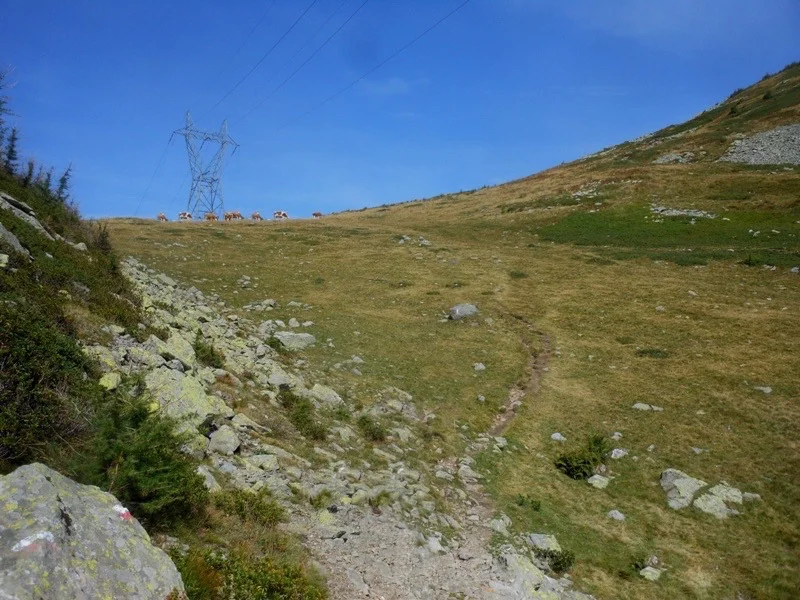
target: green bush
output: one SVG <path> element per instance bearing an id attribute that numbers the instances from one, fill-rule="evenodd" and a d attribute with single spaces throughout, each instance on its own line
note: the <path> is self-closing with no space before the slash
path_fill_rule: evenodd
<path id="1" fill-rule="evenodd" d="M 514 270 L 509 272 L 509 276 L 513 279 L 518 279 L 527 278 L 528 274 L 522 271 Z"/>
<path id="2" fill-rule="evenodd" d="M 604 457 L 610 450 L 610 443 L 601 435 L 592 435 L 582 447 L 574 451 L 560 455 L 555 462 L 555 467 L 569 477 L 576 480 L 587 479 L 593 475 L 595 470 L 602 462 Z"/>
<path id="3" fill-rule="evenodd" d="M 555 574 L 560 575 L 568 571 L 573 566 L 575 559 L 575 555 L 570 551 L 562 551 L 550 549 L 535 549 L 534 553 L 540 558 L 547 561 L 549 567 Z"/>
<path id="4" fill-rule="evenodd" d="M 122 502 L 147 526 L 161 528 L 193 519 L 203 514 L 209 496 L 201 477 L 195 471 L 196 465 L 180 450 L 187 437 L 176 433 L 176 422 L 158 412 L 151 412 L 144 397 L 131 397 L 123 392 L 107 401 L 98 411 L 93 426 L 94 435 L 88 444 L 87 451 L 75 468 L 81 480 L 94 484 L 112 493 Z"/>
<path id="5" fill-rule="evenodd" d="M 666 350 L 655 348 L 644 348 L 636 350 L 636 356 L 662 359 L 670 357 L 670 353 Z"/>
<path id="6" fill-rule="evenodd" d="M 214 505 L 228 515 L 236 516 L 246 523 L 253 523 L 271 527 L 285 520 L 286 516 L 284 509 L 264 490 L 257 494 L 242 489 L 232 489 L 212 494 L 212 501 Z"/>
<path id="7" fill-rule="evenodd" d="M 324 425 L 317 420 L 315 408 L 309 399 L 301 397 L 292 392 L 288 385 L 282 384 L 278 395 L 278 399 L 281 404 L 288 412 L 288 418 L 298 431 L 303 435 L 314 440 L 324 440 L 327 436 L 327 431 Z"/>
<path id="8" fill-rule="evenodd" d="M 189 600 L 325 600 L 328 596 L 325 586 L 314 573 L 309 573 L 299 564 L 270 556 L 255 557 L 240 551 L 232 552 L 229 556 L 196 550 L 183 556 L 174 555 L 173 559 L 181 574 Z"/>
<path id="9" fill-rule="evenodd" d="M 374 442 L 380 442 L 384 441 L 387 435 L 386 428 L 378 421 L 365 414 L 359 417 L 357 421 L 357 425 L 367 439 Z"/>
<path id="10" fill-rule="evenodd" d="M 324 489 L 317 494 L 317 495 L 310 498 L 310 503 L 315 509 L 319 510 L 326 507 L 330 505 L 333 499 L 333 495 L 331 491 L 327 489 Z"/>
<path id="11" fill-rule="evenodd" d="M 517 506 L 530 508 L 532 511 L 537 512 L 541 510 L 541 501 L 533 498 L 526 494 L 518 494 L 515 498 L 515 502 Z"/>
<path id="12" fill-rule="evenodd" d="M 224 368 L 225 362 L 224 355 L 215 349 L 213 345 L 205 342 L 199 329 L 196 334 L 193 346 L 197 360 L 201 364 L 213 368 Z"/>

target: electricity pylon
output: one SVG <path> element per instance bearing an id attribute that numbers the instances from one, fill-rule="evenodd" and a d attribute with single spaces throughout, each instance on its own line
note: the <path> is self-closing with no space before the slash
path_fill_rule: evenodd
<path id="1" fill-rule="evenodd" d="M 185 137 L 192 179 L 187 206 L 187 210 L 196 218 L 202 218 L 205 213 L 214 213 L 219 217 L 223 217 L 224 207 L 221 178 L 227 149 L 231 144 L 234 148 L 231 156 L 239 146 L 228 134 L 227 120 L 224 120 L 218 133 L 203 132 L 195 128 L 188 110 L 186 116 L 186 126 L 182 129 L 177 130 L 172 133 Z M 218 144 L 218 148 L 212 153 L 203 153 L 204 146 L 208 143 Z M 210 157 L 204 161 L 204 156 Z"/>

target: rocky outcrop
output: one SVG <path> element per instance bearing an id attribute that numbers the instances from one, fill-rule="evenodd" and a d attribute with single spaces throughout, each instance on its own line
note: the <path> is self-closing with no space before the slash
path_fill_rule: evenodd
<path id="1" fill-rule="evenodd" d="M 29 464 L 0 479 L 0 598 L 20 600 L 63 600 L 69 598 L 110 598 L 132 600 L 163 600 L 170 596 L 180 599 L 184 588 L 179 572 L 165 553 L 151 544 L 148 534 L 115 497 L 92 486 L 81 485 L 40 464 Z"/>
<path id="2" fill-rule="evenodd" d="M 0 210 L 6 210 L 11 212 L 14 216 L 32 226 L 43 236 L 50 240 L 54 240 L 54 238 L 41 224 L 36 217 L 34 212 L 27 204 L 23 203 L 4 193 L 0 192 Z"/>
<path id="3" fill-rule="evenodd" d="M 750 164 L 789 164 L 800 165 L 800 124 L 793 124 L 758 133 L 752 136 L 734 141 L 719 161 Z"/>
<path id="4" fill-rule="evenodd" d="M 474 304 L 463 303 L 452 307 L 449 311 L 448 318 L 455 321 L 463 319 L 474 315 L 478 313 L 478 309 Z"/>

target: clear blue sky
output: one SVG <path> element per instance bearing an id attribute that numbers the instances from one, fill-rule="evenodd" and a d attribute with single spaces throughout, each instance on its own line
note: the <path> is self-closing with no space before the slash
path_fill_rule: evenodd
<path id="1" fill-rule="evenodd" d="M 210 108 L 245 75 L 313 0 L 141 0 L 134 2 L 83 0 L 4 0 L 0 30 L 3 48 L 0 63 L 13 67 L 11 97 L 23 153 L 61 169 L 74 164 L 73 192 L 85 216 L 176 214 L 186 206 L 188 161 L 181 137 L 166 145 L 172 131 L 183 126 L 185 111 L 190 108 L 199 127 L 215 131 L 227 117 L 231 136 L 241 145 L 223 175 L 226 208 L 267 213 L 280 208 L 295 216 L 406 200 L 511 180 L 688 118 L 743 86 L 800 58 L 800 0 L 474 0 L 422 39 L 345 93 L 300 119 L 296 118 L 366 72 L 460 4 L 462 0 L 370 0 L 313 60 L 255 111 L 250 112 L 336 29 L 364 0 L 319 0 L 260 66 L 216 108 Z M 143 195 L 165 148 L 166 156 L 147 194 Z M 303 47 L 332 14 L 330 21 Z"/>

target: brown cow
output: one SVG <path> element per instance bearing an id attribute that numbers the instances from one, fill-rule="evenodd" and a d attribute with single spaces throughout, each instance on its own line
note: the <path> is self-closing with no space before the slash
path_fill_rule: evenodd
<path id="1" fill-rule="evenodd" d="M 204 218 L 205 220 L 210 222 L 214 222 L 218 221 L 218 217 L 215 213 L 211 212 L 207 213 L 205 213 Z"/>
<path id="2" fill-rule="evenodd" d="M 255 221 L 262 221 L 263 219 L 259 212 L 255 211 L 257 212 L 253 212 L 251 216 L 251 219 Z"/>
<path id="3" fill-rule="evenodd" d="M 161 213 L 159 213 L 157 218 L 159 222 L 165 222 L 169 220 L 163 212 Z"/>
<path id="4" fill-rule="evenodd" d="M 312 217 L 315 219 L 321 219 L 323 215 L 322 213 L 317 211 L 317 212 L 312 213 Z"/>
<path id="5" fill-rule="evenodd" d="M 189 212 L 186 211 L 178 213 L 178 216 L 179 220 L 192 220 L 192 214 Z"/>
<path id="6" fill-rule="evenodd" d="M 277 220 L 285 219 L 289 218 L 288 214 L 284 211 L 275 211 L 273 214 L 273 218 Z"/>

